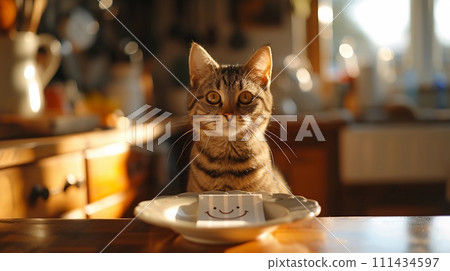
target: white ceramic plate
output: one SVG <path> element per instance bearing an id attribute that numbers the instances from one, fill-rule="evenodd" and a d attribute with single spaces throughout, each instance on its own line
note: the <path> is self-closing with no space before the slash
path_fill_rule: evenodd
<path id="1" fill-rule="evenodd" d="M 163 227 L 167 227 L 180 234 L 188 240 L 199 243 L 214 244 L 238 243 L 256 239 L 261 236 L 274 230 L 278 225 L 316 216 L 320 213 L 321 208 L 317 202 L 300 196 L 294 197 L 288 194 L 251 193 L 240 191 L 230 191 L 226 192 L 214 191 L 202 193 L 205 194 L 262 194 L 263 198 L 263 207 L 266 220 L 262 223 L 258 223 L 241 226 L 221 227 L 206 227 L 197 225 L 198 193 L 185 193 L 173 196 L 164 196 L 158 197 L 153 200 L 145 201 L 141 202 L 135 209 L 135 214 L 140 219 L 148 223 Z"/>

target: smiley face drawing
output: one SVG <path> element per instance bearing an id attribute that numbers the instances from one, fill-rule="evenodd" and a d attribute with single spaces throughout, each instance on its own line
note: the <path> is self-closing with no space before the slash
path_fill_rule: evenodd
<path id="1" fill-rule="evenodd" d="M 235 226 L 261 222 L 265 221 L 263 209 L 262 198 L 261 194 L 209 194 L 199 195 L 198 216 L 197 225 L 214 227 L 219 226 Z"/>
<path id="2" fill-rule="evenodd" d="M 205 212 L 208 216 L 214 219 L 237 219 L 243 217 L 249 213 L 249 211 L 244 209 L 242 214 L 240 214 L 239 209 L 243 209 L 238 205 L 234 208 L 230 210 L 232 211 L 224 211 L 215 206 L 213 207 L 213 211 L 208 210 L 208 211 Z M 214 213 L 215 215 L 211 214 Z M 236 209 L 236 213 L 235 211 Z"/>

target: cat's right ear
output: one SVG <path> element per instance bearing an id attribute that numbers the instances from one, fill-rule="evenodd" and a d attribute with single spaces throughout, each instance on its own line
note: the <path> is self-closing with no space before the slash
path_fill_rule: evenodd
<path id="1" fill-rule="evenodd" d="M 203 80 L 209 76 L 213 71 L 215 69 L 219 67 L 218 63 L 208 54 L 204 48 L 197 43 L 193 42 L 191 48 L 189 58 L 189 67 L 190 83 L 192 88 L 196 88 L 201 82 Z"/>

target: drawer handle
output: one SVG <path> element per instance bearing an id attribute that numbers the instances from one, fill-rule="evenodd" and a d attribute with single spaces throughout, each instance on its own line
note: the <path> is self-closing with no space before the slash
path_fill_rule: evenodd
<path id="1" fill-rule="evenodd" d="M 72 174 L 68 174 L 66 177 L 65 185 L 64 186 L 63 191 L 66 192 L 68 188 L 74 186 L 78 188 L 80 188 L 84 181 L 83 179 L 79 179 L 77 178 Z"/>
<path id="2" fill-rule="evenodd" d="M 76 178 L 73 174 L 68 174 L 66 177 L 64 187 L 60 188 L 49 189 L 46 187 L 39 185 L 34 185 L 31 191 L 30 196 L 30 203 L 35 204 L 38 199 L 41 198 L 45 201 L 52 195 L 55 195 L 60 194 L 65 192 L 71 187 L 75 187 L 80 188 L 84 183 L 84 179 L 80 178 Z"/>
<path id="3" fill-rule="evenodd" d="M 48 188 L 40 186 L 41 185 L 36 185 L 34 186 L 33 187 L 30 196 L 30 201 L 33 205 L 39 198 L 43 198 L 41 199 L 46 200 L 49 198 L 50 194 L 50 192 Z"/>

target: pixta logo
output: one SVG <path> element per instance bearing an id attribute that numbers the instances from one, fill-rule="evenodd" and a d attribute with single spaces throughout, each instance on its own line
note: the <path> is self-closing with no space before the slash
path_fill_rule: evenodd
<path id="1" fill-rule="evenodd" d="M 154 142 L 156 141 L 159 146 L 161 144 L 171 136 L 171 123 L 169 120 L 164 126 L 164 121 L 173 114 L 169 112 L 160 113 L 162 110 L 158 108 L 151 109 L 151 105 L 144 105 L 127 116 L 129 123 L 126 133 L 126 138 L 127 142 L 142 148 L 146 145 L 146 149 L 150 151 L 154 151 Z M 164 129 L 161 136 L 160 135 L 157 139 L 154 137 L 159 135 L 161 129 Z"/>
<path id="2" fill-rule="evenodd" d="M 260 124 L 266 119 L 269 119 L 279 124 L 281 128 L 279 138 L 282 141 L 287 141 L 288 134 L 287 127 L 288 127 L 287 122 L 297 122 L 297 115 L 260 115 L 254 121 L 250 116 L 246 115 L 240 116 L 248 129 L 244 129 L 245 135 L 240 139 L 235 138 L 239 130 L 239 129 L 236 123 L 236 118 L 231 118 L 229 122 L 224 121 L 224 117 L 221 115 L 193 115 L 193 141 L 200 141 L 202 131 L 207 137 L 217 136 L 222 137 L 227 136 L 229 141 L 248 141 L 253 136 L 260 141 L 266 141 L 264 135 L 265 133 L 259 129 Z M 296 134 L 295 141 L 302 141 L 306 137 L 314 137 L 315 135 L 317 141 L 326 141 L 313 115 L 305 115 L 301 125 L 297 133 Z M 213 127 L 212 129 L 205 126 L 208 124 Z M 314 134 L 309 129 L 310 126 Z M 226 127 L 226 133 L 225 131 L 224 127 Z"/>

